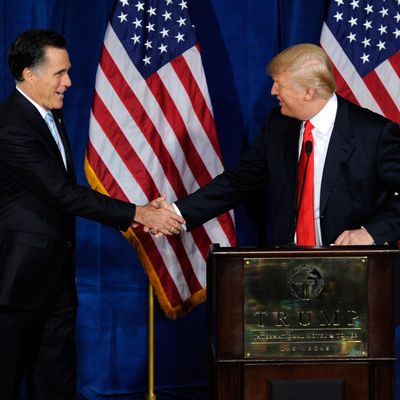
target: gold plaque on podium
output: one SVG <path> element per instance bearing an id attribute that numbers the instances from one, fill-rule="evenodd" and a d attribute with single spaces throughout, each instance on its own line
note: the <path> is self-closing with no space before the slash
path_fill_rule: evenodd
<path id="1" fill-rule="evenodd" d="M 296 357 L 363 357 L 368 355 L 367 342 L 367 277 L 368 261 L 367 257 L 339 257 L 317 258 L 244 258 L 244 322 L 245 358 Z"/>

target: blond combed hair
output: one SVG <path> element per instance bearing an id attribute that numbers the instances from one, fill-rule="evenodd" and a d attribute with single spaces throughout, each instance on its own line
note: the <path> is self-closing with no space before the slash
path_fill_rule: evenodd
<path id="1" fill-rule="evenodd" d="M 273 77 L 284 72 L 290 72 L 293 80 L 298 84 L 304 87 L 310 87 L 316 89 L 319 96 L 325 99 L 329 99 L 332 95 L 336 88 L 333 72 L 333 68 L 328 56 L 322 48 L 314 44 L 303 43 L 292 46 L 284 50 L 275 56 L 270 62 L 267 67 L 267 72 Z"/>

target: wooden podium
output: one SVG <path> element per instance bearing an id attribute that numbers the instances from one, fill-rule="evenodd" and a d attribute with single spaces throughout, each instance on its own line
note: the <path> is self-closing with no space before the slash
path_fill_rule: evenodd
<path id="1" fill-rule="evenodd" d="M 397 250 L 386 247 L 354 247 L 253 249 L 224 248 L 214 245 L 210 252 L 207 263 L 207 304 L 209 351 L 209 400 L 395 400 L 395 272 L 394 268 Z"/>

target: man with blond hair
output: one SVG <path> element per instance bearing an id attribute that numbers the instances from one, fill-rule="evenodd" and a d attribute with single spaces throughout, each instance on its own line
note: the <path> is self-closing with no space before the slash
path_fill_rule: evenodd
<path id="1" fill-rule="evenodd" d="M 207 185 L 185 198 L 179 200 L 174 204 L 186 221 L 189 230 L 234 207 L 249 196 L 256 196 L 258 191 L 268 185 L 271 222 L 271 245 L 295 244 L 316 246 L 325 245 L 362 245 L 381 244 L 397 240 L 400 236 L 400 133 L 398 125 L 379 115 L 348 102 L 335 94 L 335 82 L 330 61 L 323 49 L 314 44 L 299 44 L 286 49 L 273 58 L 266 69 L 273 79 L 271 94 L 277 97 L 281 106 L 270 113 L 258 138 L 251 148 L 244 154 L 236 168 L 223 172 Z M 301 222 L 313 237 L 311 241 L 300 239 L 299 227 L 303 212 L 311 214 L 312 222 Z M 306 167 L 299 171 L 303 152 Z M 312 176 L 311 186 L 303 184 Z M 164 201 L 163 206 L 172 207 Z M 310 139 L 303 142 L 307 134 Z"/>

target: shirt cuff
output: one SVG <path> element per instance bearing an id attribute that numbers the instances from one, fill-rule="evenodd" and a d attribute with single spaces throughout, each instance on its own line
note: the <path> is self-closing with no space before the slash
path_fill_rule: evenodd
<path id="1" fill-rule="evenodd" d="M 183 217 L 179 209 L 174 202 L 173 204 L 172 202 L 172 206 L 173 206 L 176 213 L 178 215 L 183 218 Z M 183 230 L 187 231 L 187 229 L 186 224 L 182 224 L 182 226 Z"/>

